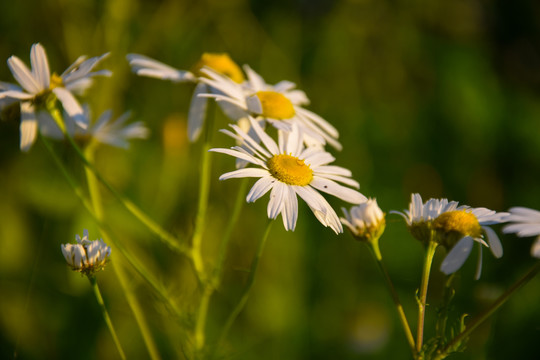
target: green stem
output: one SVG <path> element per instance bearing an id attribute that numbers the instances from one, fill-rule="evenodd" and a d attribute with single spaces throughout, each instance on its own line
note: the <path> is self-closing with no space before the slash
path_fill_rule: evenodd
<path id="1" fill-rule="evenodd" d="M 201 284 L 206 281 L 206 275 L 202 258 L 202 239 L 205 225 L 210 186 L 211 164 L 211 153 L 208 151 L 211 147 L 210 143 L 206 142 L 202 148 L 202 159 L 198 203 L 198 209 L 196 217 L 196 224 L 192 239 L 192 243 L 191 256 L 197 276 Z"/>
<path id="2" fill-rule="evenodd" d="M 224 341 L 230 329 L 237 317 L 243 309 L 247 301 L 250 294 L 251 289 L 253 285 L 260 258 L 261 258 L 267 238 L 268 238 L 273 221 L 274 220 L 270 219 L 266 229 L 258 244 L 255 256 L 252 262 L 246 285 L 239 301 L 228 318 L 218 340 L 216 348 L 219 349 Z"/>
<path id="3" fill-rule="evenodd" d="M 170 248 L 189 257 L 190 253 L 189 249 L 185 246 L 178 244 L 178 240 L 159 225 L 128 199 L 118 192 L 113 186 L 109 184 L 97 170 L 93 164 L 86 159 L 85 155 L 76 143 L 71 135 L 66 130 L 59 110 L 53 105 L 47 107 L 47 109 L 68 140 L 83 163 L 94 175 L 117 199 L 123 206 L 143 224 L 155 234 L 157 235 L 160 240 Z"/>
<path id="4" fill-rule="evenodd" d="M 405 333 L 406 338 L 414 358 L 416 354 L 415 343 L 408 321 L 396 290 L 392 282 L 388 272 L 382 260 L 382 257 L 379 246 L 378 241 L 371 241 L 366 243 L 372 252 L 378 266 L 384 277 L 389 290 L 393 301 L 396 307 L 401 324 Z"/>
<path id="5" fill-rule="evenodd" d="M 430 274 L 432 263 L 433 258 L 438 244 L 434 241 L 430 241 L 427 249 L 425 255 L 423 266 L 422 276 L 421 280 L 420 295 L 418 301 L 419 310 L 418 313 L 417 335 L 416 346 L 416 352 L 420 354 L 423 344 L 424 326 L 427 295 Z"/>
<path id="6" fill-rule="evenodd" d="M 112 336 L 117 349 L 121 358 L 126 360 L 125 354 L 120 343 L 105 305 L 95 277 L 96 276 L 87 276 L 91 284 L 98 303 L 100 305 L 104 319 Z"/>
<path id="7" fill-rule="evenodd" d="M 151 359 L 158 359 L 160 358 L 158 350 L 152 337 L 147 323 L 139 303 L 132 289 L 128 286 L 125 273 L 120 264 L 117 264 L 113 267 L 129 305 L 135 317 Z M 100 194 L 98 181 L 91 170 L 87 167 L 85 170 L 91 199 L 96 217 L 102 222 L 104 217 L 102 202 Z M 95 143 L 91 143 L 86 149 L 84 154 L 86 159 L 90 162 L 93 162 L 94 158 Z M 104 237 L 106 242 L 111 243 L 107 233 L 101 229 L 103 237 Z"/>
<path id="8" fill-rule="evenodd" d="M 504 293 L 488 308 L 482 313 L 472 320 L 465 330 L 464 330 L 448 343 L 446 347 L 438 353 L 434 360 L 440 360 L 445 358 L 452 352 L 453 348 L 470 335 L 471 332 L 473 331 L 486 320 L 496 311 L 517 291 L 537 275 L 540 270 L 540 261 L 537 261 L 527 273 L 517 281 Z"/>
<path id="9" fill-rule="evenodd" d="M 200 350 L 204 345 L 204 333 L 210 300 L 213 293 L 219 285 L 223 265 L 226 255 L 226 251 L 234 226 L 238 219 L 244 200 L 244 196 L 247 185 L 247 178 L 243 178 L 241 183 L 231 216 L 221 242 L 220 247 L 218 260 L 214 271 L 210 280 L 205 286 L 200 302 L 197 317 L 195 332 L 195 336 L 197 347 Z"/>
<path id="10" fill-rule="evenodd" d="M 151 287 L 156 293 L 162 301 L 164 301 L 172 312 L 181 320 L 185 321 L 185 318 L 176 305 L 170 298 L 163 286 L 159 284 L 143 266 L 113 237 L 109 233 L 108 239 L 120 252 L 124 256 L 128 262 Z M 69 173 L 57 154 L 55 152 L 48 139 L 41 137 L 42 141 L 52 157 L 54 161 L 77 196 L 80 200 L 87 211 L 99 227 L 104 233 L 107 226 L 104 222 L 97 218 L 92 205 L 83 192 L 81 187 Z"/>

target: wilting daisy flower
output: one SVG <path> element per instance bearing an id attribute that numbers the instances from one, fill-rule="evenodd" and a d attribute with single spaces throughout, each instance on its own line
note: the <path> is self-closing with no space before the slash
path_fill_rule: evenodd
<path id="1" fill-rule="evenodd" d="M 80 93 L 90 86 L 92 77 L 98 75 L 110 75 L 109 71 L 90 72 L 107 54 L 86 60 L 83 56 L 78 59 L 60 76 L 50 73 L 48 61 L 44 47 L 37 43 L 32 46 L 30 55 L 31 63 L 31 71 L 17 56 L 12 56 L 7 60 L 8 66 L 14 77 L 22 88 L 12 88 L 0 92 L 0 99 L 13 99 L 20 102 L 21 116 L 20 131 L 21 135 L 20 146 L 21 150 L 28 151 L 35 141 L 38 128 L 38 121 L 36 112 L 44 109 L 46 103 L 56 98 L 61 102 L 65 111 L 76 120 L 79 127 L 86 128 L 85 118 L 82 116 L 83 110 L 72 93 Z"/>
<path id="2" fill-rule="evenodd" d="M 337 233 L 342 232 L 342 226 L 336 213 L 319 191 L 330 194 L 350 203 L 359 204 L 367 198 L 357 191 L 338 184 L 337 181 L 356 188 L 360 185 L 350 178 L 351 172 L 343 167 L 327 165 L 335 160 L 333 156 L 320 148 L 305 148 L 302 141 L 302 134 L 297 126 L 293 125 L 291 133 L 279 132 L 278 144 L 268 135 L 264 131 L 254 119 L 249 118 L 252 127 L 261 141 L 262 145 L 253 139 L 236 125 L 230 124 L 235 133 L 225 130 L 223 132 L 242 142 L 243 146 L 236 146 L 229 149 L 217 148 L 210 151 L 227 154 L 244 160 L 256 166 L 240 169 L 221 175 L 220 180 L 233 178 L 252 177 L 260 178 L 251 189 L 247 196 L 247 201 L 252 203 L 271 190 L 267 211 L 268 217 L 274 220 L 280 213 L 286 230 L 294 230 L 298 215 L 298 205 L 297 194 L 304 200 L 322 224 L 331 228 Z"/>
<path id="3" fill-rule="evenodd" d="M 510 214 L 504 219 L 510 223 L 503 228 L 503 233 L 514 233 L 520 237 L 527 237 L 540 235 L 540 211 L 523 207 L 514 207 L 509 210 Z M 540 258 L 540 236 L 538 236 L 531 249 L 531 254 L 533 257 Z"/>
<path id="4" fill-rule="evenodd" d="M 246 65 L 244 68 L 249 79 L 243 84 L 238 84 L 210 69 L 203 69 L 203 72 L 209 76 L 200 80 L 220 91 L 203 96 L 213 97 L 219 102 L 225 102 L 236 107 L 247 115 L 263 119 L 279 130 L 292 131 L 292 124 L 297 124 L 304 136 L 303 141 L 309 145 L 320 145 L 329 144 L 339 150 L 343 147 L 337 140 L 339 133 L 331 124 L 318 115 L 301 106 L 310 102 L 303 92 L 294 89 L 295 84 L 287 81 L 283 81 L 273 86 L 266 83 L 263 78 Z"/>
<path id="5" fill-rule="evenodd" d="M 197 95 L 214 91 L 214 89 L 208 87 L 205 83 L 200 81 L 200 77 L 207 76 L 200 71 L 204 67 L 208 67 L 237 83 L 242 83 L 244 80 L 244 76 L 239 66 L 230 58 L 228 54 L 214 53 L 204 53 L 200 59 L 194 67 L 192 71 L 179 70 L 151 58 L 138 54 L 128 54 L 127 58 L 132 68 L 133 72 L 138 75 L 172 81 L 176 83 L 183 82 L 197 83 L 192 97 L 188 117 L 188 135 L 191 142 L 195 141 L 200 137 L 206 114 L 208 99 Z M 226 106 L 222 108 L 227 115 L 231 117 L 232 108 Z M 233 112 L 232 116 L 237 116 Z"/>
<path id="6" fill-rule="evenodd" d="M 487 226 L 504 222 L 508 213 L 500 213 L 484 208 L 472 208 L 466 205 L 458 206 L 458 202 L 441 199 L 431 199 L 423 203 L 419 194 L 412 194 L 409 209 L 402 212 L 392 212 L 400 215 L 406 220 L 409 230 L 414 237 L 425 243 L 434 241 L 443 246 L 449 251 L 441 265 L 441 271 L 447 274 L 453 273 L 461 267 L 469 255 L 475 242 L 479 245 L 479 259 L 477 267 L 476 278 L 480 278 L 482 261 L 482 245 L 489 247 L 495 257 L 500 258 L 503 253 L 502 246 L 496 232 Z"/>
<path id="7" fill-rule="evenodd" d="M 500 258 L 503 254 L 503 249 L 500 241 L 494 230 L 487 226 L 504 222 L 508 213 L 498 213 L 492 210 L 485 208 L 471 208 L 467 206 L 462 206 L 454 210 L 444 212 L 433 220 L 432 227 L 436 234 L 436 241 L 445 247 L 449 251 L 441 265 L 441 271 L 447 275 L 456 272 L 463 264 L 468 257 L 472 249 L 474 243 L 478 243 L 479 255 L 476 274 L 476 280 L 480 277 L 481 273 L 482 259 L 482 245 L 488 247 L 496 258 Z"/>
<path id="8" fill-rule="evenodd" d="M 362 241 L 378 241 L 385 228 L 385 215 L 378 205 L 376 199 L 368 199 L 367 201 L 356 206 L 351 207 L 350 211 L 344 208 L 341 208 L 346 218 L 340 218 L 341 222 L 348 227 L 355 238 Z"/>
<path id="9" fill-rule="evenodd" d="M 62 252 L 68 264 L 72 269 L 72 270 L 80 272 L 85 275 L 90 276 L 103 269 L 107 262 L 111 252 L 110 247 L 105 244 L 102 239 L 91 241 L 88 238 L 88 230 L 83 230 L 83 236 L 82 240 L 78 234 L 76 236 L 76 240 L 77 244 L 70 244 L 70 243 L 61 245 Z"/>
<path id="10" fill-rule="evenodd" d="M 84 109 L 84 116 L 90 125 L 85 129 L 78 127 L 74 119 L 65 114 L 64 118 L 65 120 L 66 131 L 76 140 L 83 142 L 95 141 L 113 146 L 127 149 L 129 146 L 129 140 L 137 138 L 144 139 L 148 137 L 149 133 L 149 129 L 140 121 L 129 124 L 125 124 L 130 116 L 129 112 L 125 113 L 113 121 L 111 109 L 106 111 L 94 122 L 90 121 L 91 116 L 87 106 Z M 48 114 L 41 114 L 40 118 L 40 132 L 45 136 L 59 140 L 64 138 L 64 135 L 58 126 Z"/>
<path id="11" fill-rule="evenodd" d="M 458 202 L 452 201 L 450 202 L 446 199 L 430 199 L 423 204 L 420 194 L 414 192 L 411 196 L 411 201 L 408 210 L 404 210 L 403 212 L 395 211 L 390 211 L 390 213 L 398 214 L 404 218 L 407 224 L 408 229 L 415 238 L 426 244 L 431 241 L 431 222 L 443 212 L 455 210 L 458 206 Z"/>

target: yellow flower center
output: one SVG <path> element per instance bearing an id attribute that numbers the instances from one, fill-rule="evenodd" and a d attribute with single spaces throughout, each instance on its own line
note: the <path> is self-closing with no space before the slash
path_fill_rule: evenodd
<path id="1" fill-rule="evenodd" d="M 268 168 L 272 176 L 280 181 L 289 185 L 306 186 L 313 180 L 313 172 L 309 165 L 306 165 L 303 160 L 293 156 L 284 154 L 275 155 L 267 161 Z"/>
<path id="2" fill-rule="evenodd" d="M 232 80 L 237 83 L 242 83 L 245 79 L 241 69 L 226 53 L 203 53 L 200 59 L 196 64 L 193 69 L 193 71 L 198 77 L 207 76 L 200 71 L 205 66 L 209 67 L 215 71 L 228 77 Z"/>
<path id="3" fill-rule="evenodd" d="M 55 73 L 54 72 L 51 76 L 50 81 L 50 90 L 51 90 L 57 87 L 62 87 L 63 85 L 63 81 L 61 77 Z"/>
<path id="4" fill-rule="evenodd" d="M 271 91 L 260 91 L 255 94 L 261 103 L 262 111 L 263 116 L 279 120 L 284 119 L 290 119 L 295 115 L 295 111 L 293 105 L 289 99 L 282 94 L 277 92 Z"/>
<path id="5" fill-rule="evenodd" d="M 447 248 L 451 248 L 460 239 L 465 236 L 470 236 L 474 238 L 480 238 L 482 235 L 482 229 L 475 215 L 467 210 L 456 210 L 452 211 L 446 212 L 438 216 L 433 222 L 433 228 L 437 233 L 439 242 Z"/>

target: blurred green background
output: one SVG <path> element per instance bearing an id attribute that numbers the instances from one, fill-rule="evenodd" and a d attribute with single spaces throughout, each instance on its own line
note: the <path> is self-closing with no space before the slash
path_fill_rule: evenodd
<path id="1" fill-rule="evenodd" d="M 540 5 L 535 1 L 494 1 L 362 0 L 232 1 L 20 0 L 0 4 L 0 59 L 16 54 L 28 64 L 31 44 L 39 42 L 47 49 L 51 70 L 61 72 L 81 54 L 95 56 L 111 50 L 111 56 L 100 66 L 114 71 L 112 79 L 98 79 L 86 98 L 96 114 L 111 108 L 117 116 L 128 110 L 152 130 L 150 140 L 133 142 L 130 151 L 104 147 L 97 153 L 97 165 L 106 178 L 167 229 L 184 239 L 192 233 L 196 209 L 201 143 L 187 143 L 186 117 L 193 86 L 137 77 L 131 73 L 124 55 L 131 52 L 141 53 L 181 69 L 189 69 L 204 51 L 227 52 L 240 64 L 248 64 L 272 84 L 284 79 L 296 82 L 312 101 L 310 108 L 338 127 L 344 147 L 335 164 L 350 168 L 366 196 L 376 197 L 383 211 L 406 209 L 412 191 L 425 197 L 445 197 L 473 206 L 484 206 L 500 211 L 519 205 L 540 209 Z M 302 204 L 296 232 L 284 232 L 280 219 L 273 227 L 248 304 L 234 325 L 223 353 L 234 359 L 406 359 L 411 357 L 382 278 L 365 247 L 347 233 L 337 236 L 319 224 L 306 206 Z M 115 359 L 117 354 L 87 280 L 67 268 L 59 247 L 87 228 L 92 239 L 102 235 L 39 141 L 28 154 L 19 153 L 18 121 L 1 120 L 0 131 L 0 358 Z M 473 334 L 466 353 L 452 356 L 456 359 L 540 359 L 540 282 L 537 277 Z M 187 261 L 164 247 L 104 190 L 107 220 L 115 236 L 162 279 L 188 314 L 196 308 L 197 287 Z M 532 240 L 503 236 L 504 257 L 498 261 L 485 251 L 483 279 L 474 282 L 475 253 L 458 274 L 455 313 L 476 314 L 535 263 L 528 253 Z M 228 253 L 224 285 L 211 300 L 207 337 L 211 344 L 240 294 L 259 237 L 266 223 L 267 196 L 254 204 L 245 204 Z M 419 284 L 423 247 L 410 237 L 400 217 L 390 214 L 380 247 L 414 330 L 416 319 L 415 290 Z M 218 181 L 219 175 L 234 168 L 234 159 L 213 153 L 211 200 L 204 242 L 205 260 L 212 264 L 240 180 Z M 129 267 L 130 283 L 136 290 L 163 358 L 179 358 L 187 340 L 147 285 Z M 98 274 L 98 281 L 128 358 L 144 358 L 148 354 L 112 268 Z M 437 252 L 428 302 L 427 337 L 433 334 L 434 316 L 444 278 L 437 268 L 444 254 Z M 83 180 L 83 168 L 68 146 L 58 143 L 57 147 L 73 173 Z M 14 82 L 5 62 L 0 68 L 0 80 Z M 215 146 L 231 146 L 225 135 L 214 134 Z M 218 116 L 216 128 L 226 127 L 226 118 Z M 337 210 L 346 204 L 329 198 Z"/>

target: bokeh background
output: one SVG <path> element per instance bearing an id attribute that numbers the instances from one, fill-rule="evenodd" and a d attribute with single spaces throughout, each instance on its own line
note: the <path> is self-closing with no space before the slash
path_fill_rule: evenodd
<path id="1" fill-rule="evenodd" d="M 134 120 L 144 120 L 153 133 L 147 141 L 134 141 L 128 151 L 103 146 L 97 154 L 97 165 L 105 177 L 167 229 L 185 239 L 192 233 L 196 209 L 201 143 L 187 143 L 186 116 L 193 86 L 137 77 L 131 74 L 124 55 L 133 52 L 145 54 L 181 69 L 190 69 L 204 51 L 227 52 L 240 64 L 248 64 L 272 84 L 284 79 L 296 82 L 312 101 L 310 108 L 338 127 L 344 149 L 335 155 L 337 164 L 351 169 L 364 194 L 376 198 L 384 211 L 406 209 L 412 191 L 425 197 L 443 197 L 500 211 L 519 204 L 540 210 L 540 4 L 535 1 L 458 0 L 443 2 L 424 0 L 167 1 L 89 0 L 18 0 L 0 4 L 0 59 L 16 54 L 28 64 L 30 46 L 38 41 L 46 48 L 52 70 L 62 71 L 81 54 L 93 56 L 112 52 L 102 66 L 115 72 L 111 79 L 98 79 L 86 98 L 96 114 L 111 108 L 117 116 L 129 109 Z M 250 299 L 231 332 L 223 352 L 231 359 L 406 359 L 411 357 L 382 278 L 364 245 L 354 241 L 348 233 L 337 236 L 321 226 L 303 204 L 295 232 L 285 232 L 279 221 L 273 228 Z M 27 155 L 18 150 L 18 122 L 3 116 L 0 129 L 0 357 L 28 359 L 113 359 L 118 357 L 87 280 L 67 268 L 59 247 L 87 228 L 91 238 L 101 237 L 97 228 L 39 141 Z M 540 282 L 538 278 L 530 282 L 471 337 L 467 352 L 451 357 L 457 359 L 536 359 L 540 357 Z M 187 260 L 172 253 L 104 191 L 107 221 L 116 236 L 167 285 L 188 314 L 196 308 L 197 288 Z M 483 279 L 474 282 L 474 253 L 456 278 L 455 314 L 476 314 L 535 263 L 528 253 L 532 240 L 503 236 L 505 255 L 498 261 L 485 251 Z M 245 205 L 228 252 L 224 285 L 212 300 L 208 326 L 209 343 L 213 341 L 241 291 L 254 251 L 266 223 L 266 198 Z M 410 237 L 400 217 L 391 214 L 380 246 L 414 330 L 416 315 L 415 291 L 421 278 L 422 246 Z M 240 181 L 218 182 L 217 177 L 235 166 L 231 158 L 214 153 L 208 227 L 204 237 L 205 261 L 212 263 Z M 163 358 L 180 358 L 187 338 L 146 285 L 131 269 L 127 269 Z M 147 352 L 113 271 L 107 268 L 97 278 L 128 358 L 146 358 Z M 444 254 L 437 252 L 428 302 L 432 315 L 439 302 L 444 277 L 437 269 Z M 84 171 L 68 145 L 55 144 L 75 176 L 84 179 Z M 0 66 L 0 81 L 14 81 L 5 63 Z M 215 146 L 231 146 L 225 135 L 214 134 Z M 427 316 L 427 337 L 433 334 L 434 316 Z M 216 128 L 226 127 L 226 119 L 218 114 Z M 346 204 L 330 199 L 337 210 Z"/>

